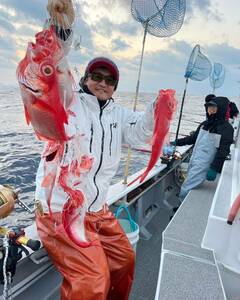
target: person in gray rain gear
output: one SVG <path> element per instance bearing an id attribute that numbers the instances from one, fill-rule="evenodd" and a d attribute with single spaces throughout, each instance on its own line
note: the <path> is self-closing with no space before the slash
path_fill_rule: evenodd
<path id="1" fill-rule="evenodd" d="M 207 179 L 209 181 L 214 181 L 219 173 L 221 173 L 224 162 L 230 151 L 230 147 L 233 142 L 233 128 L 226 119 L 226 115 L 228 110 L 229 100 L 225 97 L 217 97 L 211 96 L 210 100 L 205 102 L 207 117 L 205 121 L 201 123 L 195 132 L 188 136 L 176 140 L 175 142 L 176 146 L 192 145 L 194 144 L 193 152 L 189 163 L 187 177 L 182 186 L 179 196 L 181 203 L 184 199 L 189 191 L 197 187 Z"/>

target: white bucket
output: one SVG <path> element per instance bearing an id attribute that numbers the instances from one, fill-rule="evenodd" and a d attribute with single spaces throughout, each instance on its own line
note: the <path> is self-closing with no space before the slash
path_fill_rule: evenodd
<path id="1" fill-rule="evenodd" d="M 119 222 L 121 226 L 125 232 L 135 252 L 136 252 L 137 244 L 137 243 L 139 239 L 139 228 L 138 224 L 133 221 L 134 222 L 136 226 L 136 230 L 133 231 L 132 228 L 130 221 L 127 219 L 118 219 Z"/>
<path id="2" fill-rule="evenodd" d="M 115 214 L 116 218 L 118 219 L 119 223 L 126 234 L 135 252 L 136 252 L 137 244 L 137 243 L 139 239 L 139 227 L 137 223 L 133 220 L 128 209 L 125 205 L 121 205 L 117 210 Z M 124 210 L 127 214 L 128 218 L 126 219 L 122 218 L 118 218 L 120 213 Z"/>

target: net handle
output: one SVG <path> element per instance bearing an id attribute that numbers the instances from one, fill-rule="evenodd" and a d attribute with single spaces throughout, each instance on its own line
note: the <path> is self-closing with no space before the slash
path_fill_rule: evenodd
<path id="1" fill-rule="evenodd" d="M 137 82 L 135 95 L 134 100 L 133 109 L 134 113 L 136 110 L 138 98 L 139 93 L 140 81 L 142 69 L 143 59 L 145 47 L 146 38 L 147 32 L 148 22 L 146 22 L 144 30 L 144 34 L 143 38 L 141 56 L 140 63 L 139 67 L 138 76 Z M 131 147 L 129 144 L 128 149 L 127 157 L 124 172 L 124 177 L 123 184 L 126 186 L 129 173 L 129 168 L 131 157 Z"/>
<path id="2" fill-rule="evenodd" d="M 177 141 L 179 133 L 182 117 L 183 108 L 185 100 L 186 93 L 187 89 L 188 82 L 188 78 L 186 78 L 184 91 L 183 94 L 181 105 L 180 112 L 179 116 L 177 129 L 175 138 L 175 142 Z M 174 151 L 175 153 L 176 147 L 176 142 L 174 146 L 175 147 Z"/>

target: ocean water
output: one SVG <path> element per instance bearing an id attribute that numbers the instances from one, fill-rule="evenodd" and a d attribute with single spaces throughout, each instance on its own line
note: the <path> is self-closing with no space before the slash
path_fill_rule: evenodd
<path id="1" fill-rule="evenodd" d="M 1 114 L 0 121 L 0 184 L 8 184 L 16 188 L 21 188 L 20 199 L 31 208 L 33 208 L 35 181 L 35 176 L 40 159 L 40 155 L 43 147 L 43 142 L 38 141 L 35 136 L 31 127 L 26 125 L 22 102 L 18 87 L 4 86 L 0 84 L 0 110 Z M 180 135 L 186 135 L 197 128 L 198 124 L 204 120 L 205 116 L 203 101 L 200 97 L 187 95 L 184 108 L 183 117 L 180 130 Z M 22 210 L 17 204 L 14 212 L 5 219 L 0 220 L 0 226 L 10 226 L 8 227 L 20 226 L 24 227 L 31 224 L 35 215 Z M 150 155 L 141 151 L 132 151 L 132 155 L 129 173 L 131 174 L 143 168 L 147 165 Z M 129 108 L 133 108 L 133 103 L 134 93 L 118 92 L 115 96 L 115 102 Z M 156 98 L 156 94 L 144 93 L 140 93 L 137 108 L 140 111 L 144 110 L 147 104 Z M 127 149 L 123 147 L 122 156 L 118 172 L 113 179 L 113 183 L 120 181 L 123 177 Z M 178 103 L 178 110 L 176 113 L 170 129 L 170 140 L 174 139 L 176 130 L 182 95 L 177 95 Z"/>

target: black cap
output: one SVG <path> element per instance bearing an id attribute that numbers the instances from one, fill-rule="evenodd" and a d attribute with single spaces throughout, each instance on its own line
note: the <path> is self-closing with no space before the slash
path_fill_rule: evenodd
<path id="1" fill-rule="evenodd" d="M 213 106 L 217 107 L 218 106 L 216 102 L 214 100 L 210 100 L 212 101 L 209 101 L 205 103 L 205 107 Z"/>
<path id="2" fill-rule="evenodd" d="M 213 94 L 209 94 L 205 97 L 205 101 L 206 103 L 210 101 L 214 98 L 217 97 Z"/>

